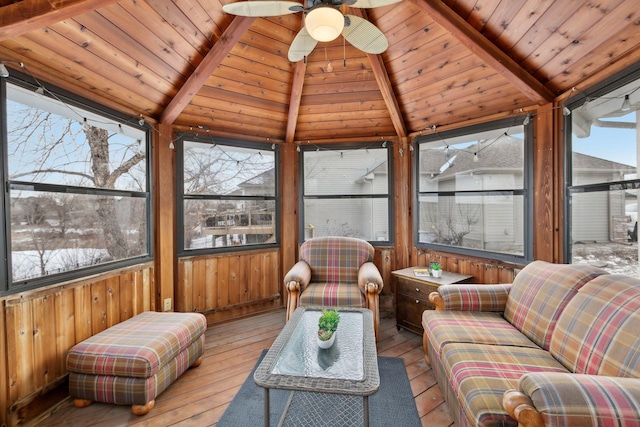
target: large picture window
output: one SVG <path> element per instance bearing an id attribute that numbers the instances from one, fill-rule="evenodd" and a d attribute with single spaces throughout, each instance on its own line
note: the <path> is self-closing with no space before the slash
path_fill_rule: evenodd
<path id="1" fill-rule="evenodd" d="M 182 136 L 178 150 L 180 170 L 178 184 L 179 189 L 178 218 L 182 219 L 182 234 L 180 252 L 184 254 L 218 249 L 241 248 L 247 249 L 259 245 L 277 245 L 278 210 L 277 205 L 277 150 L 275 146 L 218 140 L 202 142 L 192 137 Z"/>
<path id="2" fill-rule="evenodd" d="M 391 229 L 391 182 L 392 171 L 390 159 L 391 142 L 365 145 L 355 145 L 306 146 L 301 149 L 301 165 L 303 200 L 303 211 L 301 217 L 301 234 L 305 240 L 312 237 L 333 236 L 354 237 L 370 241 L 390 243 Z"/>
<path id="3" fill-rule="evenodd" d="M 418 247 L 438 249 L 506 260 L 519 260 L 528 259 L 530 252 L 527 194 L 530 183 L 528 161 L 529 139 L 527 127 L 522 123 L 527 119 L 520 117 L 448 132 L 438 133 L 416 138 L 415 152 L 416 190 L 415 240 Z"/>
<path id="4" fill-rule="evenodd" d="M 569 222 L 567 237 L 568 259 L 573 263 L 587 263 L 601 267 L 612 273 L 621 273 L 640 277 L 638 249 L 638 205 L 640 197 L 640 181 L 637 172 L 640 136 L 640 75 L 637 71 L 621 78 L 615 77 L 612 82 L 569 101 L 565 118 L 566 137 L 568 150 L 567 179 L 568 196 L 567 215 Z"/>
<path id="5" fill-rule="evenodd" d="M 148 222 L 150 203 L 147 154 L 148 140 L 147 130 L 134 119 L 133 124 L 115 116 L 99 113 L 85 104 L 74 103 L 59 96 L 46 96 L 17 84 L 7 83 L 5 87 L 6 129 L 6 181 L 7 194 L 8 250 L 10 265 L 11 289 L 22 289 L 61 280 L 61 276 L 85 275 L 99 267 L 107 268 L 149 257 L 149 233 Z"/>

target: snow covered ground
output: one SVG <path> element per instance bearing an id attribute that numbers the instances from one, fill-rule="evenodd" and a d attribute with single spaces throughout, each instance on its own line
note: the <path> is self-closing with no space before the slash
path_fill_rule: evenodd
<path id="1" fill-rule="evenodd" d="M 18 251 L 12 252 L 13 282 L 41 276 L 41 264 L 44 264 L 45 275 L 54 274 L 74 269 L 98 264 L 109 257 L 107 249 L 84 249 L 71 248 L 48 251 L 46 251 L 42 259 L 37 251 Z"/>
<path id="2" fill-rule="evenodd" d="M 637 243 L 575 243 L 573 247 L 574 254 L 572 264 L 588 264 L 604 269 L 610 273 L 620 273 L 640 278 L 640 271 L 638 249 Z M 47 251 L 42 261 L 45 265 L 45 275 L 58 273 L 101 263 L 109 258 L 108 252 L 104 249 L 85 249 L 71 248 L 51 251 Z M 13 275 L 13 280 L 18 281 L 41 276 L 40 266 L 41 261 L 37 251 L 17 251 L 12 253 Z"/>
<path id="3" fill-rule="evenodd" d="M 617 243 L 609 242 L 605 243 L 576 243 L 573 247 L 573 264 L 588 264 L 602 268 L 610 273 L 621 274 L 625 274 L 640 278 L 639 258 L 637 242 L 629 243 Z"/>

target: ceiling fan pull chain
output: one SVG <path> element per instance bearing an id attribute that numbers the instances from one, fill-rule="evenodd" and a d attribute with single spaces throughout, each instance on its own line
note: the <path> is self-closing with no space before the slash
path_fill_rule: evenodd
<path id="1" fill-rule="evenodd" d="M 343 68 L 347 69 L 346 52 L 346 41 L 344 37 L 343 38 Z"/>

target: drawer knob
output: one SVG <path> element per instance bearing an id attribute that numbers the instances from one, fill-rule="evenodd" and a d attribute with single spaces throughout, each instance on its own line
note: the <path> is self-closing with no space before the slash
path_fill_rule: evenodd
<path id="1" fill-rule="evenodd" d="M 420 288 L 416 288 L 416 292 L 420 292 Z"/>
<path id="2" fill-rule="evenodd" d="M 417 305 L 420 301 L 421 300 L 416 299 L 416 303 Z"/>

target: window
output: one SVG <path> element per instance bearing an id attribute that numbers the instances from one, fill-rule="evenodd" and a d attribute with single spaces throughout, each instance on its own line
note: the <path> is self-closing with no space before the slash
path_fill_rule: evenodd
<path id="1" fill-rule="evenodd" d="M 178 218 L 182 219 L 182 234 L 179 251 L 183 254 L 194 254 L 194 251 L 207 252 L 217 249 L 241 248 L 250 249 L 259 245 L 277 245 L 278 228 L 277 186 L 277 152 L 275 146 L 218 140 L 202 142 L 193 137 L 182 136 L 178 154 L 178 162 L 180 166 L 178 188 Z"/>
<path id="2" fill-rule="evenodd" d="M 415 239 L 418 247 L 435 249 L 512 261 L 521 261 L 530 257 L 530 246 L 527 193 L 530 186 L 528 156 L 530 142 L 528 127 L 523 124 L 525 118 L 519 117 L 458 130 L 418 137 L 416 141 L 416 185 L 417 191 L 415 223 Z"/>
<path id="3" fill-rule="evenodd" d="M 568 155 L 567 175 L 568 201 L 566 217 L 570 220 L 567 235 L 567 258 L 573 263 L 588 263 L 599 266 L 612 273 L 621 273 L 640 277 L 638 266 L 638 239 L 637 210 L 640 193 L 640 181 L 637 174 L 637 160 L 640 137 L 638 124 L 640 117 L 640 73 L 636 71 L 623 76 L 619 76 L 586 94 L 581 94 L 568 102 L 567 107 L 571 113 L 565 116 L 565 124 Z"/>
<path id="4" fill-rule="evenodd" d="M 303 207 L 300 233 L 304 240 L 314 237 L 329 236 L 342 236 L 359 238 L 365 240 L 389 243 L 392 234 L 391 221 L 392 203 L 391 189 L 392 169 L 390 159 L 391 142 L 366 145 L 356 145 L 306 146 L 301 148 L 301 174 Z"/>
<path id="5" fill-rule="evenodd" d="M 5 87 L 6 128 L 6 170 L 8 241 L 10 290 L 20 290 L 100 271 L 141 261 L 150 255 L 148 219 L 150 202 L 147 153 L 148 137 L 146 129 L 134 119 L 132 124 L 113 114 L 98 111 L 85 102 L 81 105 L 58 94 L 53 97 L 40 94 L 20 84 L 7 83 Z"/>

